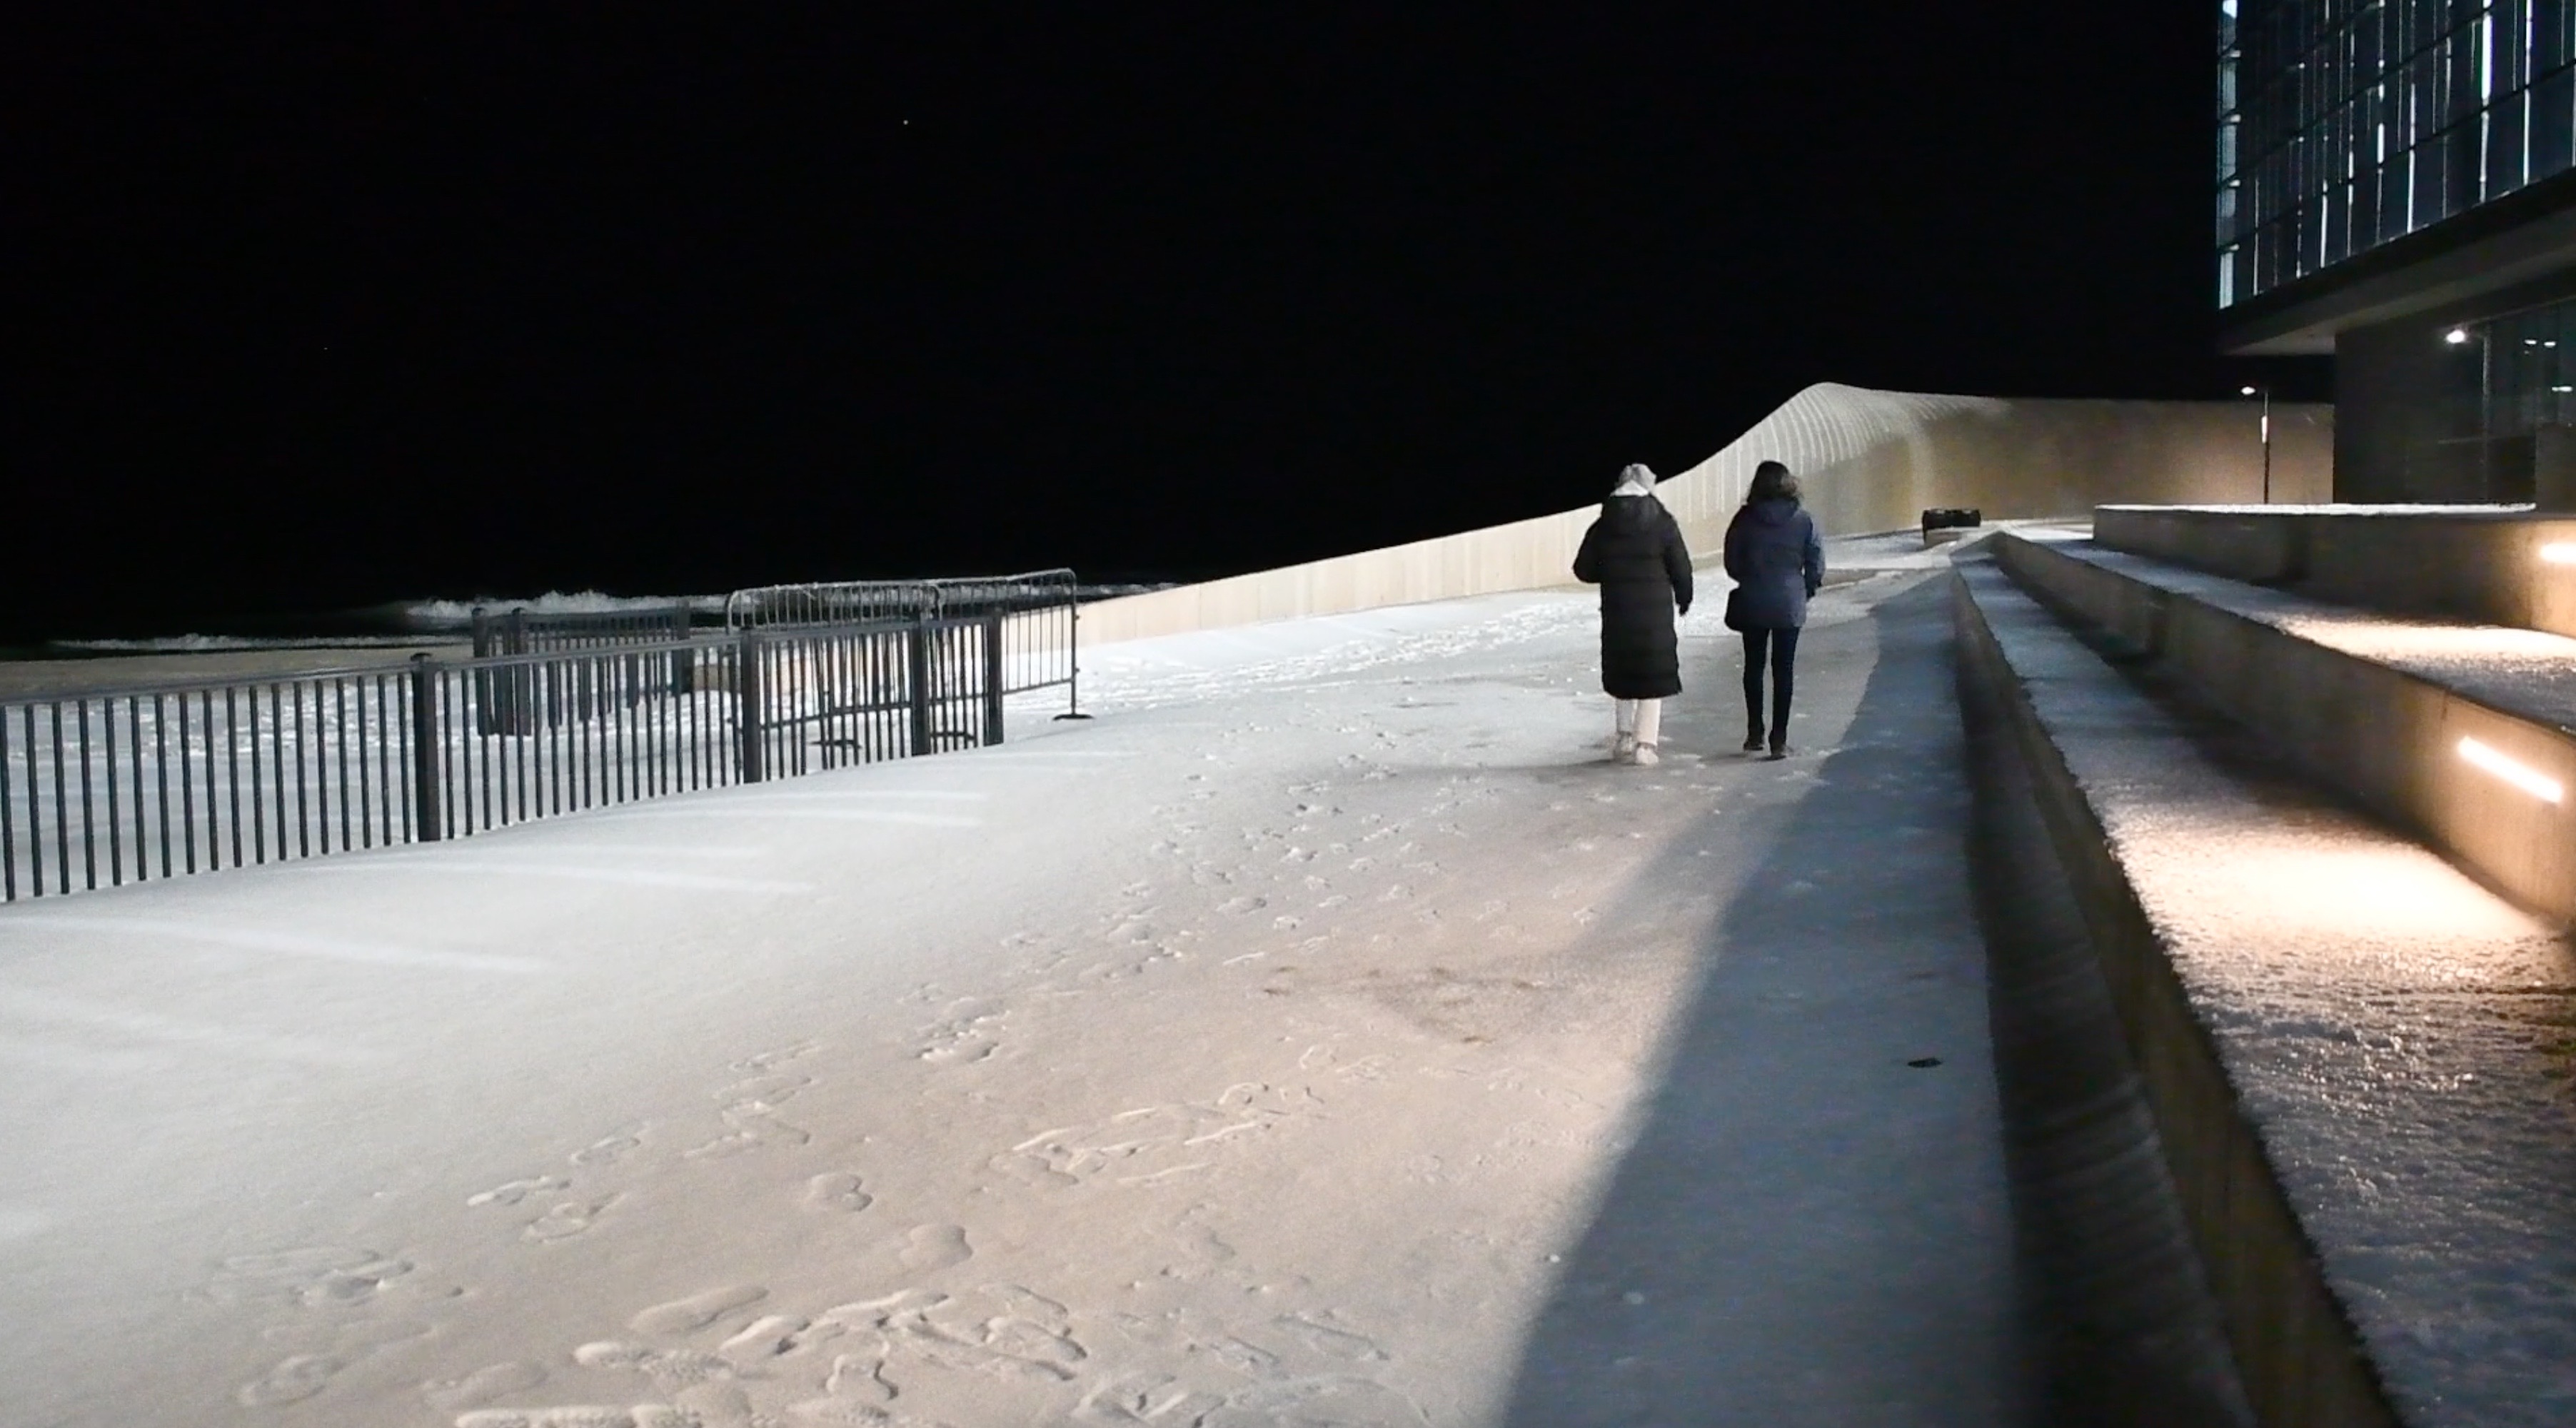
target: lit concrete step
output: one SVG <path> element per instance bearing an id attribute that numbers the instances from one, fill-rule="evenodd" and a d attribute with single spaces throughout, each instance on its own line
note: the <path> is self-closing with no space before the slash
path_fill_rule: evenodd
<path id="1" fill-rule="evenodd" d="M 2220 1303 L 2248 1392 L 2264 1425 L 2534 1425 L 2576 1422 L 2576 1110 L 2568 1090 L 2576 966 L 2554 930 L 2428 851 L 2283 768 L 2250 733 L 2181 697 L 2150 668 L 2115 666 L 1983 557 L 1961 561 L 1955 592 L 1963 704 L 1972 723 L 2019 753 L 2078 901 L 2155 1113 L 2162 1148 Z"/>
<path id="2" fill-rule="evenodd" d="M 2106 548 L 2159 559 L 2242 581 L 2290 589 L 2313 598 L 2389 613 L 2531 629 L 2576 636 L 2576 516 L 2538 514 L 2527 508 L 2486 506 L 2103 506 L 2095 510 L 2093 539 Z"/>
<path id="3" fill-rule="evenodd" d="M 2260 732 L 2310 775 L 2345 791 L 2532 908 L 2563 922 L 2576 921 L 2576 671 L 2576 639 L 2531 630 L 2404 619 L 2248 584 L 2105 548 L 2077 537 L 2034 531 L 2000 535 L 1988 547 L 2012 575 L 2047 600 L 2108 631 L 2230 717 Z"/>

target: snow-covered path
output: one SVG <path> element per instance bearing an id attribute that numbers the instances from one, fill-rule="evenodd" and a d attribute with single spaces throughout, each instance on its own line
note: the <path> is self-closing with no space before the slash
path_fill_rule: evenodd
<path id="1" fill-rule="evenodd" d="M 1093 724 L 1017 725 L 1009 746 L 675 799 L 475 838 L 0 908 L 0 1423 L 134 1425 L 1177 1424 L 1998 1423 L 2013 1417 L 2010 1233 L 1960 832 L 1965 807 L 1938 582 L 1895 575 L 1825 595 L 1801 656 L 1800 760 L 1740 761 L 1731 660 L 1703 608 L 1660 770 L 1606 765 L 1585 596 L 1505 596 L 1111 649 L 1085 671 Z"/>

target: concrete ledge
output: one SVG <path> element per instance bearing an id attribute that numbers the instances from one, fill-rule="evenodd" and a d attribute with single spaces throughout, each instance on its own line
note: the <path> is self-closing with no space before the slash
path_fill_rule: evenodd
<path id="1" fill-rule="evenodd" d="M 2576 666 L 2576 640 L 2530 631 L 2395 620 L 2161 564 L 2084 541 L 2011 533 L 1992 545 L 2006 569 L 2044 598 L 2121 637 L 2135 652 L 2154 659 L 2224 714 L 2267 735 L 2305 771 L 2428 841 L 2507 894 L 2561 922 L 2576 921 Z M 2470 764 L 2459 751 L 2470 738 L 2569 790 L 2557 803 L 2533 796 Z"/>
<path id="2" fill-rule="evenodd" d="M 2069 875 L 2155 1115 L 2160 1142 L 2260 1422 L 2270 1425 L 2560 1424 L 2576 1405 L 2576 1115 L 2567 1098 L 2564 1022 L 2576 1013 L 2576 976 L 2555 934 L 2444 863 L 2268 765 L 2246 733 L 2116 670 L 1986 560 L 1962 561 L 1954 592 L 1962 683 L 2024 759 L 2057 855 Z"/>
<path id="3" fill-rule="evenodd" d="M 2094 538 L 2102 547 L 2164 560 L 2240 581 L 2291 588 L 2316 598 L 2373 610 L 2539 630 L 2576 637 L 2576 567 L 2549 564 L 2539 556 L 2544 545 L 2576 543 L 2576 516 L 2540 515 L 2521 507 L 2148 507 L 2119 505 L 2096 509 Z"/>

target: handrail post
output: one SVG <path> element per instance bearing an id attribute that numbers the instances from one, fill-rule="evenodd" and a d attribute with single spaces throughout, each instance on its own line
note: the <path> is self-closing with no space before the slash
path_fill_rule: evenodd
<path id="1" fill-rule="evenodd" d="M 735 679 L 739 782 L 760 783 L 765 777 L 763 714 L 762 639 L 753 630 L 745 629 L 739 637 Z"/>
<path id="2" fill-rule="evenodd" d="M 1065 713 L 1055 716 L 1055 721 L 1084 720 L 1091 718 L 1079 710 L 1079 595 L 1077 586 L 1068 592 L 1067 614 L 1068 708 Z"/>
<path id="3" fill-rule="evenodd" d="M 443 835 L 440 790 L 443 759 L 438 727 L 438 703 L 435 684 L 436 674 L 430 653 L 420 652 L 411 657 L 410 684 L 411 702 L 410 723 L 416 842 L 437 842 Z"/>
<path id="4" fill-rule="evenodd" d="M 982 620 L 984 693 L 984 716 L 983 742 L 987 747 L 1003 743 L 1005 676 L 1003 649 L 1004 617 L 998 610 L 985 615 Z"/>
<path id="5" fill-rule="evenodd" d="M 931 659 L 930 640 L 932 627 L 926 614 L 917 609 L 907 639 L 910 743 L 909 754 L 918 756 L 934 752 L 931 743 Z"/>

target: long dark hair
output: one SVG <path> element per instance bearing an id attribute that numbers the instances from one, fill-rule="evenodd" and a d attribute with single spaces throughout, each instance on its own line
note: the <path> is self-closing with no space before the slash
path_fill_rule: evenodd
<path id="1" fill-rule="evenodd" d="M 1758 465 L 1748 489 L 1746 504 L 1767 499 L 1785 499 L 1793 503 L 1800 502 L 1802 495 L 1799 484 L 1794 476 L 1785 465 L 1777 461 L 1766 460 Z"/>

